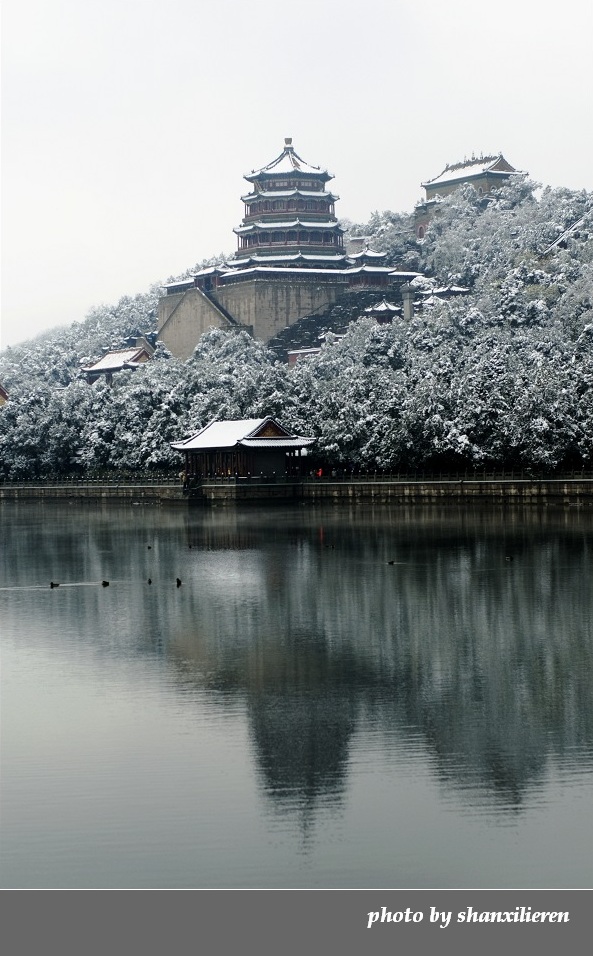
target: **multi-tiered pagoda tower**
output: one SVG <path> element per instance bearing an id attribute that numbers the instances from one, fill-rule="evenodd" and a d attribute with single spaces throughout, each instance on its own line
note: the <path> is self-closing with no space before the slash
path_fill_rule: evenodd
<path id="1" fill-rule="evenodd" d="M 343 228 L 339 224 L 335 215 L 335 202 L 339 197 L 326 190 L 326 185 L 334 176 L 326 170 L 308 164 L 295 152 L 291 138 L 286 138 L 282 153 L 262 169 L 246 174 L 244 178 L 251 184 L 251 192 L 241 197 L 245 205 L 245 214 L 242 224 L 234 230 L 238 237 L 237 259 L 282 264 L 298 261 L 304 265 L 334 266 L 344 262 Z"/>
<path id="2" fill-rule="evenodd" d="M 401 285 L 417 274 L 394 270 L 385 264 L 385 254 L 366 249 L 348 255 L 344 249 L 343 230 L 335 216 L 335 202 L 339 198 L 325 187 L 333 177 L 327 170 L 308 164 L 295 151 L 291 138 L 286 138 L 281 154 L 265 166 L 244 175 L 251 189 L 243 198 L 244 214 L 243 223 L 234 230 L 238 238 L 238 250 L 234 258 L 220 265 L 200 270 L 187 279 L 169 283 L 159 305 L 158 336 L 175 356 L 187 358 L 193 351 L 204 331 L 213 326 L 249 330 L 257 339 L 267 342 L 285 327 L 308 315 L 325 311 L 346 291 L 375 289 L 383 295 L 389 289 Z"/>

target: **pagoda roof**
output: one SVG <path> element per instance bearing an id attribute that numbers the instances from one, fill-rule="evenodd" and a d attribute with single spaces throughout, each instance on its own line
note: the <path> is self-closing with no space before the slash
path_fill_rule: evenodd
<path id="1" fill-rule="evenodd" d="M 322 254 L 316 255 L 298 252 L 296 253 L 281 255 L 263 255 L 253 254 L 240 259 L 236 259 L 229 263 L 229 267 L 238 268 L 243 268 L 248 264 L 277 264 L 283 262 L 292 262 L 290 263 L 303 262 L 336 263 L 345 262 L 347 258 L 345 254 L 336 254 L 326 255 Z"/>
<path id="2" fill-rule="evenodd" d="M 330 222 L 324 221 L 304 221 L 297 218 L 289 221 L 285 220 L 268 222 L 260 220 L 243 226 L 235 227 L 233 231 L 239 235 L 259 230 L 265 231 L 274 230 L 278 230 L 301 227 L 308 229 L 315 229 L 334 230 L 344 232 L 344 228 L 340 226 L 336 219 Z"/>
<path id="3" fill-rule="evenodd" d="M 285 190 L 264 190 L 252 192 L 241 197 L 242 201 L 246 202 L 250 200 L 288 198 L 295 196 L 300 196 L 304 198 L 312 198 L 317 199 L 322 198 L 326 198 L 337 201 L 340 197 L 330 192 L 318 190 L 304 190 L 296 188 Z"/>
<path id="4" fill-rule="evenodd" d="M 321 178 L 326 181 L 333 178 L 333 174 L 316 166 L 310 165 L 297 154 L 292 145 L 292 138 L 286 137 L 283 151 L 273 160 L 265 166 L 258 170 L 253 170 L 243 176 L 247 181 L 253 182 L 260 178 L 293 175 Z"/>
<path id="5" fill-rule="evenodd" d="M 314 438 L 291 435 L 282 424 L 270 416 L 264 418 L 226 421 L 213 421 L 195 434 L 184 441 L 171 443 L 172 447 L 180 451 L 203 451 L 241 446 L 252 448 L 298 448 L 314 444 Z"/>
<path id="6" fill-rule="evenodd" d="M 470 159 L 447 167 L 436 177 L 421 184 L 424 188 L 432 188 L 436 186 L 466 181 L 471 178 L 476 178 L 485 174 L 494 174 L 506 179 L 510 174 L 521 172 L 510 165 L 501 152 L 500 154 Z"/>
<path id="7" fill-rule="evenodd" d="M 271 274 L 281 277 L 287 275 L 299 275 L 309 277 L 313 275 L 337 277 L 345 275 L 351 271 L 362 271 L 361 269 L 355 270 L 324 268 L 305 267 L 291 266 L 280 266 L 260 265 L 257 264 L 253 265 L 248 265 L 246 268 L 229 271 L 225 276 L 225 280 L 230 278 L 239 277 L 256 274 Z"/>
<path id="8" fill-rule="evenodd" d="M 329 268 L 299 267 L 295 265 L 286 266 L 260 265 L 247 260 L 244 267 L 231 270 L 225 273 L 224 279 L 255 274 L 272 274 L 279 276 L 290 274 L 306 276 L 317 275 L 324 275 L 333 277 L 346 276 L 365 273 L 372 274 L 383 274 L 393 278 L 400 278 L 408 282 L 423 274 L 416 272 L 405 272 L 394 270 L 389 266 L 371 266 L 366 264 L 348 267 L 347 262 L 344 268 Z M 310 256 L 311 261 L 320 261 L 322 257 Z"/>

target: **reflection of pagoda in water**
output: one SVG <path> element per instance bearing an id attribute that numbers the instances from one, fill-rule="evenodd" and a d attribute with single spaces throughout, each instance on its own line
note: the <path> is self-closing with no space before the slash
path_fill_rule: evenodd
<path id="1" fill-rule="evenodd" d="M 333 175 L 320 167 L 309 164 L 294 149 L 291 138 L 286 138 L 282 152 L 268 164 L 245 175 L 251 191 L 242 196 L 244 215 L 241 225 L 234 230 L 238 238 L 237 256 L 219 265 L 199 270 L 188 278 L 169 283 L 159 306 L 158 335 L 174 355 L 185 358 L 191 354 L 203 332 L 212 327 L 248 331 L 266 343 L 284 328 L 309 315 L 327 310 L 346 292 L 361 290 L 384 292 L 397 289 L 419 273 L 398 271 L 385 264 L 385 254 L 365 248 L 349 256 L 344 249 L 343 232 L 335 214 L 335 203 L 339 197 L 326 188 Z"/>
<path id="2" fill-rule="evenodd" d="M 262 685 L 253 688 L 249 698 L 249 714 L 261 778 L 267 794 L 281 811 L 288 810 L 299 813 L 305 830 L 313 820 L 316 810 L 328 803 L 335 805 L 343 798 L 350 744 L 356 725 L 358 706 L 355 676 L 343 658 L 328 651 L 327 647 L 312 635 L 301 635 L 285 645 L 283 654 L 261 668 Z"/>
<path id="3" fill-rule="evenodd" d="M 274 630 L 270 637 L 242 634 L 242 646 L 229 655 L 226 649 L 212 646 L 210 634 L 189 632 L 169 646 L 169 654 L 185 687 L 194 680 L 199 683 L 207 673 L 209 691 L 222 691 L 221 706 L 236 696 L 243 700 L 246 708 L 260 785 L 279 813 L 296 813 L 305 833 L 314 824 L 317 812 L 324 806 L 338 806 L 344 796 L 351 738 L 356 728 L 359 690 L 349 661 L 338 654 L 331 653 L 319 636 L 300 632 L 282 636 Z"/>

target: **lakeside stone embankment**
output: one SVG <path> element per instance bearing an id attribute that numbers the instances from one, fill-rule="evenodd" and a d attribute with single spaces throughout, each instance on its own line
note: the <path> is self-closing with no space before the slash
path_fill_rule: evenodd
<path id="1" fill-rule="evenodd" d="M 510 478 L 504 479 L 375 480 L 331 479 L 307 479 L 299 482 L 240 479 L 220 479 L 203 482 L 200 486 L 187 491 L 176 481 L 117 482 L 113 481 L 47 482 L 17 482 L 0 485 L 0 500 L 126 500 L 132 503 L 153 502 L 189 504 L 198 503 L 231 503 L 237 501 L 303 500 L 313 502 L 320 500 L 346 501 L 361 500 L 407 504 L 435 502 L 485 502 L 588 507 L 593 505 L 593 479 L 545 479 L 541 480 Z"/>

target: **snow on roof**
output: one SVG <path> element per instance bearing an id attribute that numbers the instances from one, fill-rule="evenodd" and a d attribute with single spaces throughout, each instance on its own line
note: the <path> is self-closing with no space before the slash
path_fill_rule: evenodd
<path id="1" fill-rule="evenodd" d="M 505 178 L 510 174 L 519 172 L 507 162 L 502 154 L 492 156 L 473 158 L 451 166 L 447 165 L 441 174 L 433 179 L 420 184 L 425 188 L 436 186 L 480 176 L 487 172 L 497 174 Z"/>
<path id="2" fill-rule="evenodd" d="M 171 443 L 172 447 L 179 451 L 200 450 L 206 450 L 216 448 L 232 448 L 239 444 L 249 447 L 298 447 L 312 443 L 315 439 L 289 435 L 284 427 L 270 416 L 264 418 L 240 420 L 220 421 L 211 422 L 197 433 L 184 441 Z M 268 423 L 272 423 L 285 433 L 281 436 L 272 438 L 268 436 L 259 440 L 255 435 Z"/>
<path id="3" fill-rule="evenodd" d="M 86 372 L 91 372 L 110 371 L 124 368 L 124 366 L 138 364 L 138 360 L 141 355 L 147 351 L 143 348 L 134 347 L 129 349 L 113 350 L 108 352 L 100 359 L 96 362 L 90 365 L 81 367 L 81 371 Z"/>
<path id="4" fill-rule="evenodd" d="M 291 438 L 265 439 L 245 439 L 240 442 L 241 446 L 251 448 L 298 448 L 310 445 L 314 443 L 316 439 L 297 436 Z"/>
<path id="5" fill-rule="evenodd" d="M 164 288 L 171 288 L 185 286 L 189 286 L 193 285 L 193 278 L 188 278 L 184 279 L 181 279 L 170 282 L 163 285 Z"/>
<path id="6" fill-rule="evenodd" d="M 218 447 L 232 447 L 264 424 L 265 418 L 254 419 L 223 421 L 214 421 L 210 423 L 194 435 L 182 442 L 172 443 L 173 447 L 185 450 Z"/>
<path id="7" fill-rule="evenodd" d="M 224 272 L 222 279 L 224 283 L 249 276 L 262 275 L 272 275 L 279 278 L 289 275 L 306 277 L 323 276 L 334 279 L 359 274 L 382 274 L 394 279 L 400 279 L 407 282 L 419 277 L 423 277 L 422 273 L 409 271 L 393 270 L 391 266 L 378 266 L 364 265 L 347 266 L 348 257 L 338 255 L 334 256 L 297 255 L 293 257 L 285 256 L 271 257 L 250 257 L 236 262 L 235 267 Z M 320 267 L 310 266 L 297 266 L 298 261 L 318 262 Z M 346 268 L 324 268 L 324 263 L 328 266 L 332 263 L 338 264 L 345 262 Z M 270 264 L 262 264 L 275 262 L 279 263 L 290 261 L 292 265 Z"/>
<path id="8" fill-rule="evenodd" d="M 333 263 L 344 262 L 347 258 L 345 254 L 325 254 L 313 255 L 298 252 L 290 254 L 265 256 L 256 253 L 234 261 L 233 263 L 228 263 L 234 267 L 244 267 L 249 264 L 271 264 L 285 262 L 289 262 L 294 263 L 304 261 L 308 262 Z"/>
<path id="9" fill-rule="evenodd" d="M 248 264 L 265 263 L 275 263 L 288 261 L 293 262 L 299 260 L 301 257 L 300 253 L 296 252 L 291 254 L 262 256 L 256 253 L 238 258 L 229 264 L 233 270 L 240 268 L 245 268 Z"/>
<path id="10" fill-rule="evenodd" d="M 371 305 L 367 307 L 364 311 L 368 313 L 385 312 L 400 312 L 402 311 L 400 306 L 397 306 L 389 302 L 384 298 L 379 304 Z"/>
<path id="11" fill-rule="evenodd" d="M 355 260 L 367 257 L 370 258 L 379 258 L 383 259 L 387 256 L 385 252 L 378 252 L 368 248 L 366 248 L 358 252 L 349 254 L 348 258 L 354 260 Z"/>
<path id="12" fill-rule="evenodd" d="M 338 200 L 340 197 L 330 192 L 317 190 L 303 190 L 296 187 L 288 190 L 264 190 L 257 192 L 253 192 L 240 197 L 243 202 L 254 201 L 258 199 L 268 199 L 289 198 L 297 196 L 309 199 L 323 199 Z"/>
<path id="13" fill-rule="evenodd" d="M 468 288 L 455 285 L 445 286 L 432 289 L 427 289 L 421 290 L 421 294 L 426 296 L 437 295 L 452 295 L 469 293 L 470 289 Z"/>
<path id="14" fill-rule="evenodd" d="M 352 267 L 344 270 L 338 270 L 346 274 L 365 273 L 375 273 L 391 275 L 392 271 L 391 266 L 375 266 L 364 265 Z"/>
<path id="15" fill-rule="evenodd" d="M 224 275 L 228 270 L 229 266 L 225 263 L 223 265 L 206 267 L 192 274 L 192 278 L 216 274 Z"/>
<path id="16" fill-rule="evenodd" d="M 394 277 L 400 277 L 406 279 L 414 278 L 423 277 L 423 273 L 408 271 L 392 270 L 389 274 Z"/>
<path id="17" fill-rule="evenodd" d="M 236 227 L 233 231 L 237 234 L 243 234 L 258 229 L 266 231 L 273 230 L 279 230 L 300 227 L 311 229 L 319 229 L 345 231 L 336 221 L 329 222 L 323 221 L 314 222 L 304 221 L 298 219 L 271 222 L 257 221 L 247 225 Z"/>
<path id="18" fill-rule="evenodd" d="M 364 273 L 379 274 L 384 274 L 390 277 L 400 278 L 409 281 L 423 274 L 416 272 L 404 272 L 396 270 L 392 270 L 391 266 L 373 266 L 365 265 L 349 267 L 341 269 L 331 269 L 291 266 L 269 266 L 250 264 L 247 268 L 225 273 L 225 279 L 238 277 L 256 273 L 273 274 L 279 276 L 287 274 L 296 274 L 304 276 L 319 275 L 324 275 L 332 277 L 347 276 Z M 312 261 L 320 257 L 311 256 Z"/>
<path id="19" fill-rule="evenodd" d="M 258 170 L 253 170 L 244 176 L 246 180 L 251 182 L 262 176 L 292 175 L 297 174 L 308 176 L 322 177 L 327 181 L 334 176 L 317 166 L 313 166 L 307 163 L 297 154 L 292 145 L 292 139 L 287 137 L 281 154 L 265 166 Z"/>
<path id="20" fill-rule="evenodd" d="M 273 274 L 277 276 L 283 276 L 287 274 L 295 274 L 304 276 L 321 275 L 334 277 L 344 275 L 349 272 L 354 271 L 362 271 L 365 267 L 354 270 L 333 269 L 323 268 L 288 266 L 273 266 L 251 265 L 246 268 L 227 273 L 224 279 L 239 277 L 255 273 Z"/>

